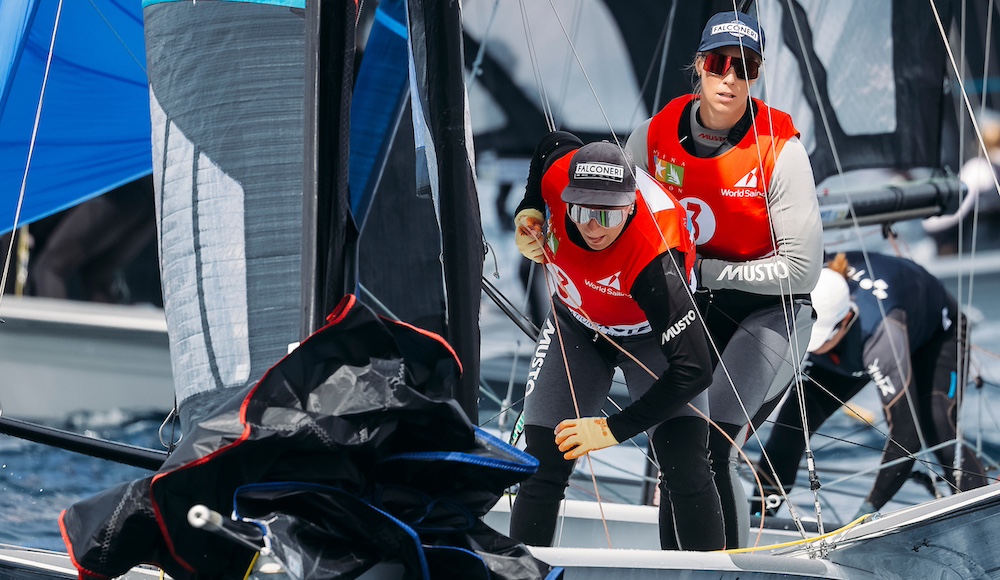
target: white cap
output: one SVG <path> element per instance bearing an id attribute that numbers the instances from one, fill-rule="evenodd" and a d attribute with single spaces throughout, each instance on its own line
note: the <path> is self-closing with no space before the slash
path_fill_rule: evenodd
<path id="1" fill-rule="evenodd" d="M 844 276 L 828 268 L 823 268 L 816 286 L 811 293 L 812 304 L 817 314 L 817 319 L 812 328 L 811 335 L 807 348 L 807 352 L 813 352 L 818 349 L 831 338 L 834 330 L 852 308 L 853 304 L 851 300 L 849 288 Z"/>

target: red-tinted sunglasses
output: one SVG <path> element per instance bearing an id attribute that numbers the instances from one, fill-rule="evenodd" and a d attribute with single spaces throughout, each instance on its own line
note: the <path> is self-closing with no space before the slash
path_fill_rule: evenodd
<path id="1" fill-rule="evenodd" d="M 756 79 L 758 76 L 760 63 L 753 59 L 743 59 L 736 57 L 724 55 L 712 52 L 705 53 L 704 64 L 704 69 L 712 74 L 723 76 L 727 73 L 730 67 L 734 67 L 736 76 L 739 80 Z"/>

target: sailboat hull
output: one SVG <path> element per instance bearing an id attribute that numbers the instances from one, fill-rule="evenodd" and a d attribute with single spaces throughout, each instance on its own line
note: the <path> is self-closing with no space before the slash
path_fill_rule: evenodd
<path id="1" fill-rule="evenodd" d="M 4 303 L 4 332 L 0 334 L 0 366 L 3 376 L 0 382 L 0 403 L 4 416 L 37 421 L 60 420 L 75 412 L 97 413 L 122 412 L 129 414 L 148 413 L 166 414 L 173 405 L 173 378 L 167 343 L 166 326 L 161 309 L 77 302 L 29 297 L 6 296 Z"/>

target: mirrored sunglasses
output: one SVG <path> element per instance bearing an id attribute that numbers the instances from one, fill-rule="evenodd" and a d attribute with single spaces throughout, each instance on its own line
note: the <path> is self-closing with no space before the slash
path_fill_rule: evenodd
<path id="1" fill-rule="evenodd" d="M 721 76 L 726 74 L 730 67 L 734 67 L 736 76 L 739 80 L 752 80 L 758 78 L 760 63 L 753 59 L 746 59 L 710 52 L 705 54 L 704 63 L 704 69 L 712 74 Z"/>
<path id="2" fill-rule="evenodd" d="M 577 224 L 586 225 L 593 219 L 602 227 L 609 228 L 617 227 L 624 222 L 629 212 L 629 208 L 619 209 L 601 209 L 572 204 L 569 204 L 568 209 L 570 218 Z"/>

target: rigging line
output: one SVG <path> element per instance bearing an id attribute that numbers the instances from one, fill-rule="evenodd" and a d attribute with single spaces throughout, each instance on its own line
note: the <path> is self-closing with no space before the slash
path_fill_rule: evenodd
<path id="1" fill-rule="evenodd" d="M 490 281 L 483 277 L 481 285 L 485 293 L 516 326 L 530 338 L 534 341 L 539 337 L 540 330 L 523 312 L 518 310 Z"/>
<path id="2" fill-rule="evenodd" d="M 962 81 L 961 72 L 957 64 L 936 5 L 935 0 L 929 0 L 932 11 L 947 54 L 958 84 L 966 110 L 975 133 L 980 152 L 989 160 L 989 153 L 986 147 L 981 130 L 977 121 L 965 86 Z M 991 172 L 995 191 L 1000 195 L 1000 182 L 997 177 L 995 168 Z M 992 23 L 992 1 L 989 7 L 989 23 Z M 983 105 L 985 109 L 985 91 L 984 89 Z M 970 278 L 970 296 L 972 283 Z M 988 71 L 984 70 L 984 78 Z M 960 274 L 959 279 L 959 284 L 962 278 Z M 959 125 L 964 127 L 964 123 Z"/>
<path id="3" fill-rule="evenodd" d="M 798 400 L 805 444 L 804 450 L 811 489 L 813 493 L 813 508 L 816 515 L 817 528 L 822 535 L 823 531 L 822 509 L 819 498 L 819 480 L 815 467 L 813 451 L 810 446 L 808 420 L 805 410 L 805 390 L 801 373 L 797 367 L 793 372 L 792 381 L 796 387 L 795 395 Z M 795 360 L 802 361 L 805 356 L 800 350 L 798 335 L 798 325 L 790 322 L 791 317 L 784 300 L 781 300 L 784 317 L 786 332 L 789 338 L 789 348 Z M 799 517 L 788 498 L 783 485 L 772 468 L 771 478 L 776 484 L 780 494 L 784 497 L 793 521 L 802 529 Z M 813 87 L 819 103 L 819 92 L 812 74 L 810 61 L 793 11 L 790 16 L 796 24 L 796 30 L 806 65 L 809 69 Z M 760 436 L 752 421 L 748 421 L 748 425 L 761 450 L 761 455 L 767 464 L 771 464 L 764 443 L 760 440 Z M 786 217 L 782 211 L 777 216 L 773 216 L 769 202 L 767 208 L 767 220 L 773 223 L 775 217 L 783 223 Z M 756 139 L 758 163 L 762 177 L 764 173 L 763 158 L 760 149 L 760 138 Z M 773 138 L 768 140 L 771 158 L 777 162 L 777 152 Z M 764 88 L 764 96 L 767 97 L 767 66 L 763 68 Z M 756 114 L 752 119 L 754 135 L 759 135 Z M 772 243 L 776 249 L 778 244 L 772 224 L 771 231 Z M 830 139 L 839 171 L 841 167 L 839 159 L 836 153 L 832 138 Z M 772 127 L 774 122 L 771 110 L 768 106 L 768 124 Z M 761 19 L 760 5 L 758 2 L 756 7 L 758 23 Z M 791 279 L 788 283 L 788 294 L 792 295 Z M 742 39 L 740 37 L 740 50 L 742 55 L 744 49 Z M 763 503 L 763 489 L 761 490 L 762 502 L 761 514 L 764 514 Z M 750 80 L 746 79 L 748 93 L 750 92 Z M 779 279 L 779 288 L 784 292 L 783 285 Z M 825 113 L 823 119 L 826 126 Z M 744 72 L 744 77 L 750 76 Z M 828 138 L 830 132 L 827 126 Z M 759 476 L 754 472 L 754 478 Z"/>
<path id="4" fill-rule="evenodd" d="M 567 52 L 565 60 L 561 85 L 561 93 L 555 104 L 555 110 L 553 110 L 553 117 L 560 113 L 564 107 L 567 96 L 571 66 L 570 54 Z M 574 3 L 572 29 L 572 38 L 570 41 L 571 45 L 578 36 L 582 20 L 583 7 L 584 3 Z"/>
<path id="5" fill-rule="evenodd" d="M 659 71 L 657 74 L 657 92 L 653 99 L 653 103 L 651 109 L 650 114 L 654 113 L 660 109 L 656 105 L 659 101 L 659 84 L 663 82 L 663 72 L 667 65 L 666 46 L 665 42 L 669 42 L 673 17 L 668 17 L 663 23 L 663 29 L 660 33 L 660 37 L 656 42 L 656 48 L 653 49 L 653 55 L 660 53 L 660 62 Z M 649 65 L 646 69 L 646 76 L 643 77 L 642 84 L 639 88 L 639 94 L 635 101 L 635 106 L 632 107 L 632 113 L 629 117 L 629 124 L 633 126 L 637 125 L 636 118 L 640 108 L 645 105 L 643 97 L 649 84 L 649 79 L 653 74 L 653 62 L 650 58 Z M 671 5 L 670 12 L 672 15 L 677 4 Z"/>
<path id="6" fill-rule="evenodd" d="M 825 484 L 829 487 L 866 475 L 878 472 L 884 467 L 891 467 L 909 461 L 916 461 L 926 465 L 933 465 L 940 468 L 950 467 L 942 464 L 922 459 L 913 455 L 904 455 L 884 464 L 881 464 L 859 472 L 852 473 L 843 477 L 834 480 Z M 927 454 L 951 444 L 951 441 L 946 441 L 924 450 L 917 453 L 921 454 Z M 871 449 L 871 447 L 852 442 L 847 442 L 861 448 Z M 993 478 L 986 476 L 987 480 L 997 481 L 997 478 Z"/>
<path id="7" fill-rule="evenodd" d="M 127 44 L 93 0 L 89 0 L 89 2 L 97 14 L 119 42 L 136 65 L 146 74 L 145 58 L 139 59 L 131 50 Z"/>
<path id="8" fill-rule="evenodd" d="M 608 128 L 615 144 L 621 148 L 622 146 L 604 107 L 600 100 L 595 87 L 588 74 L 572 40 L 556 10 L 552 0 L 548 0 L 549 4 L 556 19 L 565 37 L 583 75 Z"/>
<path id="9" fill-rule="evenodd" d="M 655 94 L 651 114 L 659 110 L 665 73 L 665 69 L 673 27 L 676 15 L 676 9 L 680 0 L 674 0 L 671 7 L 663 37 L 663 43 Z M 642 93 L 640 91 L 640 99 Z"/>
<path id="10" fill-rule="evenodd" d="M 948 38 L 939 14 L 935 0 L 929 0 L 946 52 L 960 88 L 965 108 L 969 115 L 969 119 L 975 132 L 976 138 L 981 152 L 988 157 L 988 153 L 979 124 L 975 117 L 974 112 L 965 87 L 961 78 L 961 73 L 955 59 L 954 54 L 948 42 Z M 992 176 L 995 190 L 1000 196 L 1000 181 L 994 171 Z"/>
<path id="11" fill-rule="evenodd" d="M 571 397 L 574 407 L 576 418 L 580 419 L 581 415 L 573 381 L 568 362 L 564 340 L 561 331 L 561 325 L 555 307 L 555 289 L 551 287 L 556 281 L 550 280 L 550 276 L 545 277 L 549 296 L 550 310 L 558 340 Z M 597 503 L 609 548 L 613 547 L 609 529 L 598 487 L 597 479 L 592 460 L 587 452 L 588 463 Z M 539 232 L 532 229 L 530 231 L 538 244 L 542 247 L 545 262 L 554 263 L 554 255 Z M 561 525 L 565 526 L 565 517 L 563 517 Z M 560 528 L 560 538 L 563 532 Z M 525 397 L 529 396 L 526 391 Z"/>
<path id="12" fill-rule="evenodd" d="M 837 170 L 838 176 L 843 177 L 844 172 L 833 137 L 827 112 L 818 85 L 809 52 L 805 43 L 800 22 L 795 11 L 791 5 L 791 0 L 785 0 L 786 10 L 791 20 L 807 72 L 810 85 L 816 98 L 817 106 L 825 133 L 828 140 Z M 853 231 L 858 234 L 858 240 L 861 244 L 861 250 L 867 270 L 874 279 L 875 274 L 871 265 L 869 253 L 860 235 L 860 227 L 851 197 L 850 192 L 845 190 L 845 196 L 853 225 Z M 889 336 L 890 349 L 897 364 L 901 359 L 900 351 L 894 340 Z M 913 419 L 917 427 L 921 445 L 925 446 L 923 434 L 919 426 L 918 418 L 914 414 Z M 882 301 L 877 302 L 883 321 L 887 318 Z M 932 4 L 935 0 L 930 0 Z"/>
<path id="13" fill-rule="evenodd" d="M 938 474 L 930 467 L 937 464 L 920 459 L 918 455 L 927 450 L 928 446 L 925 440 L 921 438 L 920 429 L 916 427 L 920 448 L 915 454 L 893 438 L 889 432 L 884 432 L 876 425 L 872 423 L 865 417 L 858 415 L 859 418 L 879 435 L 905 452 L 907 456 L 922 464 L 937 477 Z M 810 377 L 809 381 L 842 407 L 848 406 L 848 401 L 843 400 L 814 378 Z M 911 395 L 910 383 L 904 385 L 899 396 L 905 396 L 910 408 L 911 415 L 916 422 L 916 411 Z M 804 411 L 804 405 L 800 400 L 800 411 Z M 808 440 L 808 431 L 804 429 L 803 432 Z M 949 483 L 952 487 L 957 489 L 955 485 Z M 830 437 L 828 438 L 836 440 L 838 438 Z"/>
<path id="14" fill-rule="evenodd" d="M 817 106 L 825 133 L 831 148 L 838 176 L 843 177 L 844 171 L 835 142 L 833 138 L 828 115 L 818 85 L 809 52 L 805 43 L 800 23 L 791 5 L 791 0 L 785 0 L 786 8 L 792 23 L 807 72 L 810 85 L 816 98 Z M 858 240 L 861 244 L 861 250 L 868 271 L 874 275 L 867 249 L 860 235 L 860 227 L 850 192 L 845 190 L 845 197 L 853 225 L 853 231 L 858 234 Z M 890 339 L 890 347 L 896 360 L 900 361 L 899 351 L 893 341 Z M 887 317 L 883 305 L 880 300 L 878 304 L 883 320 Z"/>
<path id="15" fill-rule="evenodd" d="M 523 29 L 525 33 L 529 57 L 535 78 L 536 86 L 539 92 L 540 106 L 549 131 L 553 131 L 556 127 L 554 118 L 548 96 L 543 81 L 535 47 L 530 27 L 530 22 L 525 5 L 525 0 L 520 0 L 519 3 L 522 19 Z"/>
<path id="16" fill-rule="evenodd" d="M 719 364 L 722 368 L 733 394 L 741 409 L 748 425 L 749 431 L 758 442 L 762 450 L 764 445 L 752 423 L 752 418 L 720 353 L 710 336 L 710 341 L 717 353 Z M 786 334 L 789 338 L 789 351 L 794 355 L 800 355 L 797 337 L 797 326 L 793 327 L 789 310 L 783 298 L 781 301 L 783 317 L 785 324 Z M 748 105 L 751 109 L 751 119 L 757 153 L 758 168 L 763 178 L 764 172 L 764 158 L 759 140 L 760 132 L 758 127 L 756 115 L 753 111 L 753 103 L 750 99 Z M 777 158 L 773 139 L 769 140 L 771 159 Z M 749 49 L 743 44 L 742 37 L 739 37 L 741 55 Z M 749 77 L 743 80 L 747 88 L 748 100 L 751 86 Z M 774 230 L 771 226 L 772 245 L 777 248 L 777 241 L 774 236 Z M 784 296 L 785 288 L 779 279 L 779 293 Z M 771 221 L 770 203 L 767 203 L 769 224 Z M 792 295 L 790 281 L 788 291 L 790 300 Z M 739 10 L 734 0 L 733 5 L 734 12 Z M 746 66 L 744 61 L 744 78 L 749 76 L 746 72 Z M 799 365 L 792 363 L 793 371 Z M 772 123 L 769 110 L 769 123 Z M 758 23 L 759 21 L 759 6 L 758 8 Z M 765 72 L 765 87 L 766 85 L 766 70 Z M 768 189 L 771 185 L 765 184 Z M 741 82 L 737 77 L 736 82 Z M 763 497 L 763 489 L 760 493 Z M 749 466 L 754 469 L 753 465 Z"/>
<path id="17" fill-rule="evenodd" d="M 482 64 L 485 57 L 489 36 L 497 14 L 499 5 L 499 0 L 494 0 L 493 8 L 485 30 L 480 41 L 480 45 L 475 58 L 466 77 L 467 90 L 472 87 L 476 79 L 480 76 Z"/>
<path id="18" fill-rule="evenodd" d="M 61 17 L 63 1 L 59 0 L 57 5 L 55 17 L 47 55 L 45 68 L 36 108 L 25 166 L 21 181 L 13 223 L 11 232 L 16 232 L 18 226 L 25 195 L 27 178 L 35 148 L 42 107 L 54 52 L 54 46 Z M 5 288 L 10 266 L 14 235 L 5 256 L 2 274 L 0 278 L 0 289 Z M 4 294 L 0 291 L 0 302 Z"/>
<path id="19" fill-rule="evenodd" d="M 802 361 L 806 353 L 801 352 L 800 347 L 801 342 L 798 336 L 798 321 L 795 313 L 791 280 L 788 280 L 789 303 L 781 301 L 786 333 L 789 338 L 789 348 L 793 361 Z M 770 203 L 766 203 L 768 221 L 771 226 L 771 239 L 773 247 L 777 250 L 778 242 L 773 225 L 775 217 L 772 212 Z M 768 142 L 770 150 L 770 158 L 777 164 L 777 154 L 775 141 L 772 137 Z M 757 141 L 758 163 L 762 178 L 764 174 L 763 159 L 760 150 L 759 137 Z M 768 86 L 767 79 L 767 66 L 763 67 L 764 95 L 766 103 Z M 764 446 L 751 422 L 747 421 L 754 436 L 760 446 L 763 454 Z M 792 381 L 796 386 L 801 385 L 801 378 L 796 368 L 793 374 Z M 780 222 L 783 230 L 786 217 L 783 211 L 779 211 L 777 218 Z M 768 106 L 768 125 L 773 127 L 773 117 L 772 110 Z M 757 22 L 761 21 L 760 2 L 755 5 Z M 754 134 L 759 136 L 756 115 L 752 119 Z M 779 292 L 783 297 L 785 289 L 781 279 L 778 278 Z M 746 81 L 748 96 L 750 91 L 750 79 Z M 746 64 L 743 60 L 744 77 L 749 77 L 746 73 Z M 741 55 L 745 50 L 740 36 Z M 749 8 L 749 2 L 742 2 L 744 8 Z M 776 263 L 782 257 L 776 253 L 775 258 Z M 820 530 L 822 533 L 822 523 L 820 519 Z M 766 184 L 769 190 L 771 184 Z M 794 369 L 798 364 L 792 364 Z"/>
<path id="20" fill-rule="evenodd" d="M 983 89 L 980 112 L 982 118 L 985 118 L 986 110 L 987 93 L 985 89 L 988 80 L 992 41 L 993 14 L 994 0 L 990 0 L 987 6 L 987 21 L 985 38 L 984 59 L 982 82 Z M 975 258 L 979 227 L 980 193 L 978 189 L 974 194 L 973 215 L 970 255 L 970 260 Z M 969 367 L 967 363 L 970 356 L 968 341 L 962 341 L 959 349 L 957 365 L 958 373 L 957 381 L 959 385 L 964 385 L 963 380 L 967 380 L 964 374 Z M 975 279 L 975 268 L 970 268 L 968 284 L 968 294 L 966 304 L 971 307 L 973 301 L 973 291 Z M 964 435 L 963 422 L 958 414 L 956 418 L 956 438 L 961 441 Z M 956 395 L 956 404 L 960 410 L 964 397 L 964 389 L 959 389 Z M 981 429 L 977 435 L 977 449 L 981 449 L 981 440 L 982 434 Z M 986 159 L 987 165 L 992 171 L 996 171 L 990 159 Z M 961 455 L 956 455 L 956 467 L 961 467 Z M 958 238 L 961 249 L 963 237 L 960 233 Z M 960 147 L 964 146 L 964 139 L 959 139 Z M 956 454 L 960 450 L 956 443 Z M 966 49 L 964 40 L 961 48 Z M 960 225 L 965 220 L 958 220 Z M 963 36 L 966 31 L 963 25 Z M 959 312 L 959 323 L 962 320 Z M 961 303 L 959 294 L 959 306 Z M 960 151 L 960 160 L 962 155 Z"/>
<path id="21" fill-rule="evenodd" d="M 959 220 L 957 229 L 958 233 L 958 246 L 959 274 L 957 278 L 956 299 L 960 301 L 963 294 L 963 284 L 964 280 L 963 269 L 964 220 Z M 966 67 L 967 2 L 963 0 L 961 4 L 960 45 L 960 62 Z M 962 339 L 962 327 L 961 312 L 957 314 L 959 347 L 956 351 L 956 370 L 961 380 L 964 369 L 962 364 L 964 343 Z M 960 469 L 963 458 L 960 446 L 961 436 L 960 423 L 956 414 L 956 435 L 955 456 L 953 460 L 956 478 L 960 478 Z M 972 239 L 970 251 L 970 258 L 975 258 L 975 253 L 979 195 L 977 190 L 974 194 L 973 202 L 974 208 L 973 212 Z M 964 123 L 959 122 L 959 159 L 963 159 L 964 151 Z M 970 268 L 969 281 L 969 304 L 971 305 L 974 272 Z M 960 410 L 963 389 L 958 389 L 956 393 L 956 404 Z M 962 189 L 959 193 L 959 207 L 961 207 Z M 982 103 L 983 108 L 985 103 L 985 91 L 984 89 Z M 988 57 L 984 57 L 985 63 L 988 67 Z M 956 479 L 956 485 L 960 485 L 960 479 Z"/>

